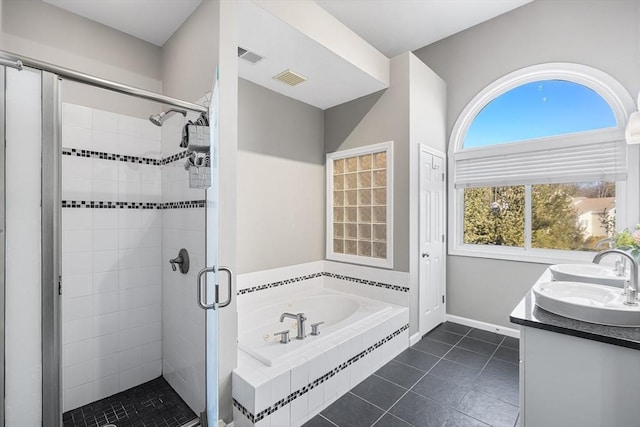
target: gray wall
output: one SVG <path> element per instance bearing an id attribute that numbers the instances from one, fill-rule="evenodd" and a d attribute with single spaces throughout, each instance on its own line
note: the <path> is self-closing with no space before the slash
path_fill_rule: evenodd
<path id="1" fill-rule="evenodd" d="M 4 0 L 0 0 L 0 46 L 2 46 L 2 34 L 3 28 L 4 28 L 2 24 L 3 16 L 3 8 L 4 8 L 3 4 Z"/>
<path id="2" fill-rule="evenodd" d="M 390 88 L 325 110 L 325 149 L 327 153 L 393 140 L 394 144 L 393 198 L 394 270 L 409 273 L 410 334 L 418 333 L 419 325 L 419 234 L 418 203 L 419 185 L 418 178 L 419 156 L 419 143 L 441 151 L 445 150 L 445 121 L 446 83 L 412 54 L 407 52 L 392 59 Z"/>
<path id="3" fill-rule="evenodd" d="M 41 1 L 2 0 L 2 35 L 0 42 L 1 49 L 107 79 L 156 92 L 162 92 L 161 57 L 161 48 Z M 160 108 L 158 104 L 146 101 L 131 102 L 129 97 L 79 84 L 64 82 L 64 97 L 66 101 L 120 113 L 143 117 Z"/>
<path id="4" fill-rule="evenodd" d="M 324 116 L 325 126 L 324 148 L 327 153 L 394 140 L 393 155 L 394 168 L 393 175 L 393 212 L 394 218 L 393 269 L 397 271 L 409 272 L 409 166 L 409 92 L 410 64 L 407 55 L 399 55 L 391 60 L 391 70 L 390 87 L 383 91 L 325 110 Z"/>
<path id="5" fill-rule="evenodd" d="M 508 316 L 522 298 L 549 265 L 543 264 L 454 256 L 448 256 L 447 261 L 447 313 L 506 327 L 517 328 L 517 325 L 509 323 Z"/>
<path id="6" fill-rule="evenodd" d="M 220 9 L 218 0 L 204 0 L 190 17 L 165 44 L 162 49 L 161 70 L 164 94 L 170 96 L 192 101 L 198 100 L 206 93 L 212 90 L 213 78 L 219 57 L 219 45 L 220 41 L 219 32 Z"/>
<path id="7" fill-rule="evenodd" d="M 603 70 L 621 82 L 634 98 L 640 88 L 639 2 L 610 0 L 558 1 L 538 0 L 506 14 L 416 51 L 416 55 L 446 81 L 448 86 L 448 128 L 450 132 L 458 116 L 469 101 L 487 85 L 508 73 L 524 67 L 547 62 L 575 62 Z M 513 327 L 508 320 L 508 315 L 545 266 L 524 263 L 449 256 L 448 261 L 448 273 L 447 288 L 449 313 L 477 320 Z"/>
<path id="8" fill-rule="evenodd" d="M 324 221 L 324 184 L 323 111 L 319 109 L 276 93 L 246 80 L 239 79 L 238 142 L 238 212 L 237 273 L 244 273 L 315 261 L 324 259 L 325 226 Z"/>

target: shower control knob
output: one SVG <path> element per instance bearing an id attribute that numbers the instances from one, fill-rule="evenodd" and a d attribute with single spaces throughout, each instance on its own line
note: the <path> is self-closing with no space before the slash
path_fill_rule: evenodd
<path id="1" fill-rule="evenodd" d="M 182 274 L 187 274 L 189 270 L 190 263 L 188 251 L 182 247 L 179 252 L 178 256 L 174 259 L 170 259 L 169 262 L 173 271 L 179 269 Z"/>
<path id="2" fill-rule="evenodd" d="M 430 256 L 430 254 L 426 252 L 425 252 L 421 254 L 422 258 L 429 258 Z"/>

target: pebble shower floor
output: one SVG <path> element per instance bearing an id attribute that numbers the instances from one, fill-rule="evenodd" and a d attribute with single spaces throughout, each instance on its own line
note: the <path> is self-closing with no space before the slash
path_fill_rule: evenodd
<path id="1" fill-rule="evenodd" d="M 170 386 L 162 376 L 153 380 L 111 396 L 64 413 L 63 422 L 63 427 L 102 427 L 106 425 L 113 425 L 117 427 L 178 427 L 196 418 L 195 414 Z"/>

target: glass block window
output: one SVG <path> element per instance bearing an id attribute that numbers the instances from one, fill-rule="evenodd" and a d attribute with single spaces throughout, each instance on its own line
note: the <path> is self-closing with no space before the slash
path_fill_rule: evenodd
<path id="1" fill-rule="evenodd" d="M 392 142 L 327 154 L 327 259 L 392 268 L 392 240 L 391 203 L 392 199 L 391 166 Z"/>

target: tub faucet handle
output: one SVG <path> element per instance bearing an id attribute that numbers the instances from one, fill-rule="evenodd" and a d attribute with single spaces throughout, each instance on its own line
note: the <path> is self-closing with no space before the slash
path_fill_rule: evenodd
<path id="1" fill-rule="evenodd" d="M 274 333 L 274 336 L 280 336 L 280 343 L 282 344 L 286 344 L 290 342 L 289 334 L 289 330 L 285 330 L 280 332 Z"/>
<path id="2" fill-rule="evenodd" d="M 320 334 L 319 325 L 326 323 L 323 321 L 317 323 L 311 324 L 311 330 L 312 328 L 311 335 L 315 336 Z"/>

